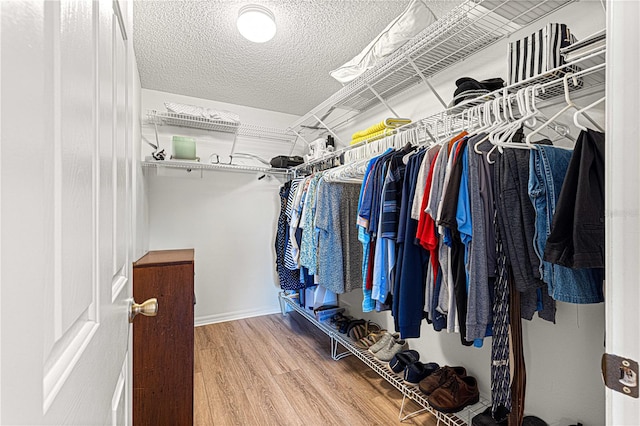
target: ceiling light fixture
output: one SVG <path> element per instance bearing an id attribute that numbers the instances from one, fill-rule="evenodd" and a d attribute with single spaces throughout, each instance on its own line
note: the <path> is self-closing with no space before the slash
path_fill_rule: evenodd
<path id="1" fill-rule="evenodd" d="M 237 27 L 241 35 L 252 42 L 259 43 L 263 43 L 272 39 L 276 32 L 275 15 L 267 8 L 260 5 L 246 5 L 241 7 L 238 14 Z"/>

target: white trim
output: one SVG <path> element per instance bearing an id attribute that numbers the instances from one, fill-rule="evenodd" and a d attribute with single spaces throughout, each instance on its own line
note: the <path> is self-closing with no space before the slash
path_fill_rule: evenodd
<path id="1" fill-rule="evenodd" d="M 640 14 L 640 4 L 635 1 L 609 1 L 607 7 L 607 30 L 606 127 L 605 182 L 606 272 L 606 330 L 606 352 L 638 361 L 640 357 L 640 332 L 638 310 L 640 291 L 636 283 L 640 272 L 640 195 L 638 188 L 640 177 L 637 161 L 640 151 L 637 140 L 640 124 L 637 117 L 640 112 L 640 85 L 637 78 L 637 69 L 640 63 L 637 53 L 640 43 L 640 30 L 637 25 Z M 606 388 L 606 425 L 637 425 L 640 411 L 640 401 L 625 394 Z"/>
<path id="2" fill-rule="evenodd" d="M 0 377 L 3 377 L 2 372 L 2 361 L 1 363 L 2 355 L 2 340 L 0 337 Z M 2 63 L 2 55 L 0 55 L 0 98 L 1 100 L 2 86 L 2 79 L 1 75 Z M 1 47 L 2 33 L 2 8 L 0 5 L 0 45 Z M 0 188 L 2 181 L 2 171 L 1 173 L 2 165 L 2 150 L 0 147 Z M 1 228 L 2 230 L 2 217 L 1 213 L 2 209 L 2 200 L 0 196 L 0 235 L 2 235 Z M 0 107 L 0 141 L 2 138 L 2 117 L 1 104 Z M 0 386 L 0 419 L 2 419 L 2 391 Z M 2 255 L 1 244 L 0 247 L 0 276 L 2 276 L 1 272 L 2 270 Z M 1 307 L 0 308 L 0 330 L 2 322 Z M 1 301 L 2 287 L 0 282 L 0 299 Z"/>
<path id="3" fill-rule="evenodd" d="M 196 317 L 194 321 L 194 327 L 200 326 L 248 318 L 273 314 L 280 313 L 280 308 L 271 306 L 258 309 L 250 309 L 211 315 Z"/>

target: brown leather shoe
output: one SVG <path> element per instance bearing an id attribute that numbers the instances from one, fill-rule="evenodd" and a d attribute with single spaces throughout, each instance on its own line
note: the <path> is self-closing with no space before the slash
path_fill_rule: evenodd
<path id="1" fill-rule="evenodd" d="M 429 395 L 438 388 L 448 381 L 453 375 L 466 376 L 466 370 L 464 367 L 460 366 L 455 367 L 443 366 L 427 377 L 418 383 L 421 391 L 427 395 Z"/>
<path id="2" fill-rule="evenodd" d="M 433 392 L 427 399 L 430 405 L 439 411 L 446 413 L 454 413 L 459 411 L 468 405 L 476 404 L 479 400 L 479 393 L 476 379 L 471 376 L 460 377 L 454 374 L 448 381 Z"/>

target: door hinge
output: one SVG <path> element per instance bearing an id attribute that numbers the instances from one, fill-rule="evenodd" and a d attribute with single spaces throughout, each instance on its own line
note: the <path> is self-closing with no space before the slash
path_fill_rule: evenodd
<path id="1" fill-rule="evenodd" d="M 638 362 L 633 360 L 615 355 L 605 353 L 602 357 L 601 367 L 605 385 L 609 388 L 635 398 L 639 398 L 638 383 Z"/>

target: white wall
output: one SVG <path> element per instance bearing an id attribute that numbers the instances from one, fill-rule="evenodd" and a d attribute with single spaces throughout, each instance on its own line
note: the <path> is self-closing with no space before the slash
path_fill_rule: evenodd
<path id="1" fill-rule="evenodd" d="M 277 292 L 279 288 L 275 271 L 274 237 L 280 208 L 278 190 L 280 183 L 277 179 L 268 177 L 258 180 L 259 174 L 216 171 L 192 172 L 162 169 L 157 172 L 147 169 L 148 215 L 149 249 L 195 248 L 195 289 L 196 295 L 195 320 L 197 325 L 278 312 Z M 284 128 L 298 117 L 291 115 L 142 89 L 143 114 L 147 109 L 165 110 L 163 102 L 170 101 L 228 110 L 239 114 L 242 122 L 272 127 Z M 228 155 L 232 142 L 232 135 L 173 127 L 164 126 L 159 128 L 162 145 L 169 151 L 171 135 L 191 135 L 197 139 L 197 153 L 204 161 L 211 152 Z M 290 144 L 247 138 L 239 141 L 235 152 L 246 152 L 259 155 L 267 160 L 276 155 L 289 154 Z M 142 131 L 149 138 L 155 139 L 153 128 L 145 124 Z M 142 150 L 148 153 L 146 145 Z"/>
<path id="2" fill-rule="evenodd" d="M 537 318 L 523 325 L 525 359 L 527 371 L 526 413 L 537 415 L 552 425 L 569 425 L 580 421 L 586 426 L 597 426 L 605 423 L 605 409 L 604 388 L 600 375 L 600 358 L 604 350 L 604 305 L 574 305 L 558 302 L 557 324 L 553 325 Z M 486 339 L 483 349 L 462 347 L 458 336 L 435 332 L 425 321 L 420 339 L 412 339 L 409 344 L 419 351 L 423 359 L 449 365 L 464 365 L 470 373 L 478 378 L 482 396 L 490 400 L 490 339 Z M 430 80 L 447 103 L 452 98 L 457 78 L 467 76 L 480 80 L 498 76 L 507 81 L 506 41 L 501 41 L 494 46 L 475 55 Z M 511 37 L 517 39 L 538 29 L 546 22 L 566 23 L 579 40 L 605 27 L 605 15 L 599 1 L 582 1 L 565 8 Z M 442 107 L 423 83 L 391 99 L 389 104 L 400 116 L 419 119 L 441 111 Z M 382 107 L 375 107 L 338 131 L 339 137 L 349 140 L 352 133 L 391 115 Z M 360 309 L 362 297 L 360 290 L 341 297 L 341 304 L 350 305 L 350 313 L 373 319 L 392 330 L 393 322 L 389 313 L 362 314 Z M 562 106 L 555 106 L 548 110 L 550 115 Z M 574 127 L 571 134 L 578 135 Z"/>

